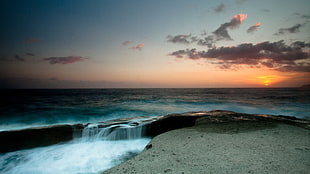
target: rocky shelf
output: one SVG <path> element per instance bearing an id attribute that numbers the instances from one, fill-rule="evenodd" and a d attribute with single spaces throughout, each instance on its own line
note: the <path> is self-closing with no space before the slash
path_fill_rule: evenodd
<path id="1" fill-rule="evenodd" d="M 257 114 L 252 114 L 238 113 L 230 111 L 218 110 L 209 111 L 191 112 L 177 114 L 171 114 L 154 117 L 142 117 L 126 118 L 96 123 L 97 126 L 101 128 L 110 127 L 114 127 L 109 131 L 122 130 L 126 131 L 130 129 L 142 128 L 142 137 L 153 137 L 168 131 L 181 128 L 190 127 L 199 124 L 207 124 L 233 122 L 252 122 L 261 124 L 282 123 L 301 127 L 306 129 L 310 129 L 310 121 L 294 117 Z M 92 123 L 86 124 L 73 124 L 57 125 L 9 131 L 0 131 L 0 139 L 3 140 L 0 146 L 0 153 L 2 153 L 31 148 L 51 145 L 54 144 L 67 142 L 77 137 L 81 137 L 83 129 L 84 129 Z"/>

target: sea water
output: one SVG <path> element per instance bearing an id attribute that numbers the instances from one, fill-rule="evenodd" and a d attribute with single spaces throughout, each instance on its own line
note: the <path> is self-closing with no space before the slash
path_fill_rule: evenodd
<path id="1" fill-rule="evenodd" d="M 61 174 L 97 174 L 131 158 L 140 153 L 151 139 L 144 136 L 142 120 L 143 122 L 150 118 L 136 118 L 134 124 L 127 123 L 123 123 L 108 125 L 104 123 L 93 123 L 85 125 L 83 130 L 81 136 L 74 137 L 72 141 L 60 144 L 53 145 L 46 147 L 35 148 L 0 154 L 0 174 L 52 174 L 56 173 Z"/>
<path id="2" fill-rule="evenodd" d="M 84 89 L 22 90 L 0 90 L 0 130 L 16 129 L 28 127 L 67 123 L 82 123 L 97 122 L 127 117 L 144 116 L 154 116 L 172 113 L 179 113 L 191 111 L 205 111 L 217 109 L 254 114 L 269 114 L 295 116 L 301 118 L 310 116 L 310 91 L 297 88 L 251 88 L 231 89 L 227 88 L 225 89 Z"/>
<path id="3" fill-rule="evenodd" d="M 298 88 L 284 88 L 232 89 L 226 88 L 224 89 L 60 89 L 28 90 L 1 90 L 0 121 L 0 131 L 18 129 L 48 125 L 70 123 L 95 123 L 120 118 L 140 116 L 155 116 L 173 113 L 180 113 L 192 111 L 205 111 L 217 109 L 254 114 L 268 114 L 293 116 L 309 119 L 310 114 L 310 91 Z M 66 173 L 70 174 L 93 173 L 99 173 L 141 152 L 150 139 L 138 136 L 136 131 L 131 138 L 118 140 L 106 138 L 104 130 L 98 130 L 93 135 L 98 137 L 87 137 L 85 131 L 83 139 L 76 139 L 67 143 L 0 154 L 0 173 L 40 174 L 47 173 Z M 101 133 L 101 136 L 96 136 Z"/>

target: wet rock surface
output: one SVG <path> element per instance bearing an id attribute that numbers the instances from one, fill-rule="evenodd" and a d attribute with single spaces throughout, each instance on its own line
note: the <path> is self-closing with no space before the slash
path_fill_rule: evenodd
<path id="1" fill-rule="evenodd" d="M 77 125 L 60 125 L 41 127 L 24 129 L 18 130 L 8 131 L 4 131 L 0 132 L 0 138 L 2 141 L 0 144 L 0 153 L 8 152 L 13 151 L 43 146 L 46 146 L 72 140 L 74 133 L 75 130 L 81 130 L 83 126 L 79 124 L 75 124 Z"/>
<path id="2" fill-rule="evenodd" d="M 125 118 L 96 123 L 99 128 L 104 128 L 113 126 L 114 128 L 123 129 L 124 131 L 132 129 L 136 127 L 143 129 L 141 136 L 153 137 L 168 131 L 192 126 L 201 124 L 204 125 L 217 123 L 244 122 L 256 122 L 253 124 L 258 124 L 262 127 L 271 126 L 275 123 L 283 123 L 301 127 L 306 129 L 310 129 L 310 121 L 306 120 L 298 119 L 294 117 L 265 115 L 237 113 L 229 111 L 217 110 L 211 111 L 191 112 L 179 114 L 171 114 L 154 117 L 143 117 Z M 0 131 L 0 139 L 3 140 L 0 145 L 0 153 L 14 151 L 18 150 L 50 145 L 64 142 L 72 140 L 75 137 L 81 137 L 84 128 L 92 123 L 86 124 L 60 125 L 51 126 L 9 131 Z M 239 132 L 244 130 L 238 130 L 235 128 L 234 132 Z M 253 129 L 252 125 L 247 129 Z M 227 125 L 225 129 L 228 129 Z"/>
<path id="3" fill-rule="evenodd" d="M 293 117 L 243 114 L 226 111 L 213 111 L 209 112 L 193 112 L 189 113 L 168 115 L 161 118 L 161 123 L 170 117 L 186 116 L 196 118 L 193 126 L 188 126 L 182 121 L 178 124 L 186 127 L 173 130 L 157 135 L 153 139 L 146 147 L 144 151 L 132 159 L 102 173 L 105 174 L 138 173 L 153 174 L 170 173 L 174 174 L 227 173 L 307 173 L 310 169 L 310 138 L 309 121 L 297 119 Z M 161 128 L 160 124 L 150 128 Z M 169 128 L 163 127 L 158 133 Z M 192 124 L 192 119 L 189 123 Z"/>
<path id="4" fill-rule="evenodd" d="M 310 121 L 308 120 L 299 119 L 295 117 L 283 116 L 280 115 L 276 116 L 272 115 L 254 114 L 236 113 L 236 112 L 220 110 L 215 110 L 211 111 L 191 112 L 179 114 L 171 114 L 160 117 L 156 120 L 147 125 L 146 124 L 147 130 L 146 135 L 155 136 L 161 133 L 172 130 L 180 128 L 193 126 L 196 124 L 211 124 L 215 123 L 236 122 L 256 122 L 261 124 L 282 123 L 288 124 L 301 127 L 306 129 L 310 129 Z"/>

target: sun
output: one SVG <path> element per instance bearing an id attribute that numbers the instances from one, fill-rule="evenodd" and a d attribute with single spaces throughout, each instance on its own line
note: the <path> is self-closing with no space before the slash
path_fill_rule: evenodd
<path id="1" fill-rule="evenodd" d="M 265 86 L 268 86 L 273 82 L 270 78 L 266 77 L 263 76 L 262 80 L 262 84 Z"/>
<path id="2" fill-rule="evenodd" d="M 272 81 L 270 80 L 266 80 L 264 81 L 263 82 L 263 83 L 265 86 L 269 86 Z"/>
<path id="3" fill-rule="evenodd" d="M 270 86 L 274 81 L 275 79 L 276 81 L 277 77 L 276 75 L 267 75 L 263 76 L 260 76 L 256 77 L 260 80 L 258 81 L 265 86 Z"/>

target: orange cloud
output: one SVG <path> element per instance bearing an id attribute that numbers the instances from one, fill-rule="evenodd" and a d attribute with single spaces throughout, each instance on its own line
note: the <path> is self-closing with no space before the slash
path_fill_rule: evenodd
<path id="1" fill-rule="evenodd" d="M 257 30 L 257 28 L 262 24 L 259 22 L 249 27 L 247 31 L 249 33 L 251 33 Z"/>
<path id="2" fill-rule="evenodd" d="M 232 18 L 230 24 L 231 22 L 231 26 L 228 27 L 235 27 L 237 25 L 243 24 L 241 23 L 247 18 L 247 14 L 238 14 L 236 15 Z"/>
<path id="3" fill-rule="evenodd" d="M 218 29 L 213 32 L 217 37 L 218 40 L 232 40 L 232 39 L 228 33 L 227 27 L 228 28 L 233 29 L 237 27 L 247 18 L 247 14 L 237 14 L 229 21 L 231 22 L 227 22 L 221 25 Z"/>
<path id="4" fill-rule="evenodd" d="M 261 23 L 259 22 L 255 24 L 252 26 L 256 26 L 257 27 L 261 25 Z"/>
<path id="5" fill-rule="evenodd" d="M 136 50 L 140 50 L 140 52 L 145 45 L 143 44 L 139 44 L 135 46 L 128 49 Z"/>

